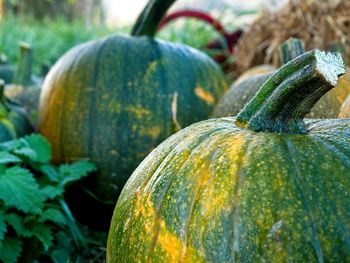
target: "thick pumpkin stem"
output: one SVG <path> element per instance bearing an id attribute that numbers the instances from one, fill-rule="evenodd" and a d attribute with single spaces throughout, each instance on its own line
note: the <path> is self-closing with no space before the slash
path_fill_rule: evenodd
<path id="1" fill-rule="evenodd" d="M 289 38 L 288 40 L 283 43 L 279 46 L 279 51 L 282 65 L 287 63 L 298 56 L 304 53 L 305 53 L 304 44 L 302 40 L 297 38 Z"/>
<path id="2" fill-rule="evenodd" d="M 20 59 L 17 65 L 13 81 L 13 83 L 18 84 L 24 86 L 28 86 L 31 84 L 32 64 L 32 48 L 30 44 L 24 42 L 20 42 L 22 43 L 19 43 L 20 51 Z"/>
<path id="3" fill-rule="evenodd" d="M 154 37 L 157 31 L 158 27 L 160 23 L 167 11 L 170 7 L 176 0 L 150 0 L 137 19 L 137 20 L 132 29 L 131 34 L 133 36 L 145 36 Z"/>
<path id="4" fill-rule="evenodd" d="M 345 69 L 343 61 L 341 57 L 338 53 L 327 53 L 317 50 L 313 50 L 299 56 L 286 64 L 274 73 L 263 85 L 258 92 L 253 98 L 241 111 L 237 117 L 237 121 L 242 124 L 255 131 L 266 131 L 284 133 L 292 133 L 301 134 L 307 132 L 303 119 L 311 110 L 313 106 L 326 92 L 335 87 L 339 76 L 345 74 Z"/>

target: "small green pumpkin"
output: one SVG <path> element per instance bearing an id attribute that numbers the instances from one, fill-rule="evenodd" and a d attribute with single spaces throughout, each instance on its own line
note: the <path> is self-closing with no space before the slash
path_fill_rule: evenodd
<path id="1" fill-rule="evenodd" d="M 159 23 L 167 9 L 176 0 L 151 0 L 141 14 L 133 29 L 131 37 L 116 35 L 82 44 L 75 47 L 58 60 L 45 79 L 40 100 L 38 129 L 52 144 L 53 158 L 54 162 L 69 162 L 79 158 L 88 158 L 99 166 L 99 174 L 91 179 L 87 190 L 101 200 L 115 202 L 122 187 L 142 159 L 162 141 L 176 131 L 194 122 L 208 118 L 215 104 L 221 97 L 228 86 L 223 73 L 218 65 L 204 53 L 184 45 L 171 43 L 153 38 Z M 88 212 L 91 216 L 91 204 Z"/>
<path id="2" fill-rule="evenodd" d="M 0 65 L 0 79 L 4 79 L 2 80 L 6 83 L 12 83 L 13 78 L 15 70 L 15 66 L 14 66 L 10 64 L 2 64 L 4 65 Z"/>
<path id="3" fill-rule="evenodd" d="M 12 84 L 6 85 L 5 92 L 6 97 L 7 97 L 13 101 L 18 103 L 24 107 L 31 119 L 33 123 L 36 123 L 40 93 L 41 92 L 41 88 L 38 81 L 34 81 L 32 73 L 32 49 L 31 45 L 25 42 L 19 42 L 20 52 L 20 58 L 15 71 L 13 82 Z"/>
<path id="4" fill-rule="evenodd" d="M 4 94 L 4 89 L 5 83 L 1 78 L 0 80 L 0 142 L 11 140 L 29 134 L 33 132 L 33 127 L 27 117 L 26 111 L 18 104 L 8 99 Z"/>
<path id="5" fill-rule="evenodd" d="M 350 119 L 319 120 L 303 119 L 315 103 L 322 95 L 335 86 L 339 75 L 344 74 L 345 70 L 340 56 L 313 50 L 302 55 L 288 63 L 273 74 L 261 88 L 254 98 L 247 104 L 237 117 L 206 120 L 192 125 L 170 137 L 152 152 L 137 168 L 127 183 L 117 202 L 111 224 L 107 247 L 107 263 L 123 262 L 350 262 L 349 234 L 350 230 L 350 204 L 349 200 L 350 178 Z"/>
<path id="6" fill-rule="evenodd" d="M 214 110 L 213 116 L 217 117 L 235 116 L 251 98 L 255 95 L 262 84 L 270 77 L 274 70 L 270 70 L 269 72 L 265 72 L 246 76 L 245 73 L 231 86 L 217 105 Z M 315 118 L 336 118 L 338 115 L 342 104 L 347 96 L 350 92 L 350 73 L 348 73 L 341 77 L 336 88 L 333 89 L 314 105 L 308 117 Z M 301 53 L 304 52 L 303 44 L 300 39 L 291 38 L 280 46 L 282 64 L 286 63 L 292 58 Z"/>
<path id="7" fill-rule="evenodd" d="M 9 61 L 6 55 L 2 53 L 0 53 L 0 79 L 1 79 L 6 83 L 4 84 L 11 83 L 12 83 L 13 78 L 15 71 L 15 66 L 9 63 Z"/>

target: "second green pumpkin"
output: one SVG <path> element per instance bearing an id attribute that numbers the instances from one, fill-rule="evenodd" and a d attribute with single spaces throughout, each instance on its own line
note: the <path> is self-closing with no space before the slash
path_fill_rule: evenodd
<path id="1" fill-rule="evenodd" d="M 133 37 L 117 35 L 89 42 L 73 48 L 60 59 L 46 77 L 41 96 L 39 112 L 39 131 L 48 138 L 53 148 L 53 158 L 55 162 L 67 162 L 82 158 L 88 158 L 98 165 L 100 172 L 90 189 L 99 199 L 115 201 L 122 187 L 133 171 L 145 156 L 163 140 L 176 131 L 194 122 L 207 118 L 227 87 L 224 76 L 218 65 L 206 55 L 192 48 L 179 44 L 174 44 L 152 38 L 158 23 L 167 9 L 174 1 L 159 1 L 150 1 L 133 29 Z"/>

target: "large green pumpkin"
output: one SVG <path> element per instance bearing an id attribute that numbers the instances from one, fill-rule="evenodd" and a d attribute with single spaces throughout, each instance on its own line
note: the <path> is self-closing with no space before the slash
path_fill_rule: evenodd
<path id="1" fill-rule="evenodd" d="M 116 35 L 82 44 L 73 48 L 60 59 L 49 72 L 44 83 L 40 100 L 38 129 L 52 144 L 54 162 L 69 162 L 79 158 L 90 158 L 99 168 L 100 172 L 88 190 L 104 201 L 111 200 L 115 203 L 119 192 L 133 171 L 146 155 L 168 136 L 194 122 L 207 118 L 218 100 L 227 88 L 226 80 L 219 66 L 205 54 L 182 44 L 175 44 L 152 38 L 166 10 L 175 0 L 151 0 L 142 13 L 133 30 L 133 37 Z"/>
<path id="2" fill-rule="evenodd" d="M 248 78 L 245 73 L 235 81 L 222 98 L 214 109 L 213 117 L 218 117 L 235 116 L 243 108 L 245 104 L 251 100 L 265 81 L 270 77 L 274 70 L 272 70 L 265 72 L 258 72 L 258 74 L 250 75 Z M 348 94 L 350 94 L 350 73 L 348 73 L 341 77 L 336 87 L 329 92 L 320 100 L 314 105 L 308 117 L 313 118 L 335 118 L 338 116 L 341 107 Z M 300 46 L 302 45 L 301 40 L 297 39 L 291 39 L 282 44 L 282 52 L 281 59 L 283 64 L 289 60 L 286 56 L 288 55 L 283 53 L 289 50 L 284 50 L 289 44 L 291 53 L 289 58 L 294 57 L 294 54 L 299 54 L 304 51 Z"/>
<path id="3" fill-rule="evenodd" d="M 124 262 L 350 262 L 349 234 L 350 230 L 350 120 L 340 119 L 317 120 L 303 119 L 317 100 L 326 92 L 336 85 L 338 75 L 343 74 L 344 70 L 340 56 L 314 50 L 299 56 L 273 74 L 249 104 L 235 117 L 208 120 L 194 124 L 170 137 L 152 152 L 139 166 L 129 180 L 119 198 L 112 218 L 107 247 L 107 263 Z"/>

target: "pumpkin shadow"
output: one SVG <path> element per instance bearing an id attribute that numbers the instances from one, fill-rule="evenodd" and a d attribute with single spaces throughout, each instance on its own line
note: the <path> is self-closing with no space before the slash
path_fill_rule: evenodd
<path id="1" fill-rule="evenodd" d="M 91 192 L 86 189 L 93 189 L 96 184 L 94 178 L 96 178 L 96 174 L 95 174 L 83 179 L 78 182 L 67 187 L 65 195 L 65 199 L 67 203 L 70 208 L 73 215 L 78 222 L 84 225 L 87 225 L 91 230 L 98 231 L 103 231 L 108 232 L 115 205 L 120 193 L 120 190 L 116 192 L 115 202 L 104 202 L 97 197 Z"/>

